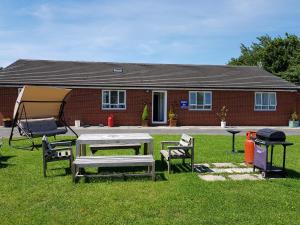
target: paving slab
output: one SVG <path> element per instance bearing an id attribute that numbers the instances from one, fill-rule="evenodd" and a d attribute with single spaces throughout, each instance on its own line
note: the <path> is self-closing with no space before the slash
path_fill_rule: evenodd
<path id="1" fill-rule="evenodd" d="M 240 166 L 248 167 L 252 165 L 249 165 L 243 162 L 244 163 L 239 163 Z"/>
<path id="2" fill-rule="evenodd" d="M 248 168 L 250 167 L 246 168 L 231 168 L 231 170 L 235 173 L 252 173 L 253 172 L 253 168 Z"/>
<path id="3" fill-rule="evenodd" d="M 264 179 L 261 174 L 253 174 L 251 175 L 255 176 L 260 180 L 264 180 Z"/>
<path id="4" fill-rule="evenodd" d="M 234 168 L 210 168 L 211 172 L 214 173 L 233 173 L 232 169 Z"/>
<path id="5" fill-rule="evenodd" d="M 206 181 L 225 181 L 226 179 L 224 176 L 220 175 L 212 175 L 208 174 L 210 175 L 198 175 L 199 178 Z"/>
<path id="6" fill-rule="evenodd" d="M 228 175 L 229 178 L 233 180 L 259 180 L 259 178 L 258 177 L 251 174 L 231 174 L 233 175 Z"/>
<path id="7" fill-rule="evenodd" d="M 218 168 L 231 167 L 229 168 L 238 167 L 232 163 L 212 163 L 212 165 Z"/>

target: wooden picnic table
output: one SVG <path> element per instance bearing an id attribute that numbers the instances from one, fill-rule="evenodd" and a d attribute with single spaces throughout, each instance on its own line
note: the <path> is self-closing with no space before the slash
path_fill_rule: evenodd
<path id="1" fill-rule="evenodd" d="M 86 154 L 86 145 L 101 144 L 118 144 L 120 145 L 140 143 L 141 145 L 144 144 L 144 155 L 151 154 L 152 156 L 153 152 L 153 138 L 147 133 L 123 133 L 121 134 L 84 134 L 80 135 L 76 142 L 76 157 L 81 156 L 85 156 Z"/>
<path id="2" fill-rule="evenodd" d="M 89 167 L 94 167 L 98 168 L 105 167 L 146 167 L 149 169 L 143 174 L 122 174 L 129 176 L 137 176 L 144 175 L 151 176 L 154 181 L 155 179 L 155 161 L 153 157 L 153 138 L 149 134 L 145 133 L 126 133 L 122 134 L 84 134 L 80 135 L 76 142 L 76 158 L 73 162 L 72 175 L 73 173 L 73 181 L 77 183 L 77 178 L 84 177 L 102 177 L 108 175 L 98 174 L 85 174 L 84 168 Z M 123 145 L 135 144 L 137 143 L 144 144 L 144 155 L 140 155 L 100 156 L 86 156 L 86 145 Z M 113 176 L 116 174 L 111 174 L 107 176 Z"/>

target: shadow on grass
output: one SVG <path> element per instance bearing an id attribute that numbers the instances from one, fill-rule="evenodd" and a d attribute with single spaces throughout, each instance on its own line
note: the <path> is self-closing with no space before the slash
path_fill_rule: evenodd
<path id="1" fill-rule="evenodd" d="M 286 178 L 300 179 L 300 173 L 297 171 L 289 169 L 286 169 Z"/>
<path id="2" fill-rule="evenodd" d="M 9 159 L 14 157 L 16 156 L 1 156 L 0 154 L 0 168 L 5 168 L 9 166 L 13 166 L 16 164 L 11 164 L 7 162 Z"/>
<path id="3" fill-rule="evenodd" d="M 47 177 L 61 177 L 68 176 L 72 174 L 72 172 L 71 168 L 67 167 L 68 168 L 64 167 L 57 167 L 53 168 L 50 169 L 49 167 L 47 170 Z M 60 173 L 58 173 L 58 171 L 63 171 Z"/>

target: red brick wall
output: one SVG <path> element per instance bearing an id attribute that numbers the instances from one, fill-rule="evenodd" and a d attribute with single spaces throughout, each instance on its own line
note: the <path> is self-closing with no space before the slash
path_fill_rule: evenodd
<path id="1" fill-rule="evenodd" d="M 168 98 L 169 104 L 173 102 L 175 110 L 178 115 L 178 121 L 179 125 L 219 125 L 220 122 L 216 114 L 224 104 L 229 109 L 227 123 L 229 125 L 258 125 L 265 126 L 269 125 L 278 126 L 284 126 L 288 124 L 288 120 L 291 113 L 297 106 L 297 102 L 300 102 L 300 96 L 298 93 L 288 92 L 277 92 L 277 107 L 276 111 L 262 112 L 254 111 L 254 91 L 213 91 L 212 96 L 212 111 L 190 111 L 186 109 L 180 109 L 179 100 L 188 100 L 188 91 L 168 91 Z M 300 112 L 300 104 L 298 104 L 298 112 Z"/>
<path id="2" fill-rule="evenodd" d="M 11 117 L 12 119 L 14 106 L 17 98 L 18 93 L 18 89 L 16 88 L 0 88 L 0 125 L 2 125 L 3 121 L 1 120 L 5 117 Z"/>
<path id="3" fill-rule="evenodd" d="M 187 109 L 180 109 L 180 100 L 188 100 L 188 91 L 179 90 L 167 91 L 168 101 L 168 110 L 173 106 L 175 112 L 178 116 L 178 125 L 219 125 L 219 121 L 216 114 L 224 104 L 229 108 L 227 123 L 229 125 L 257 125 L 266 126 L 271 125 L 275 126 L 277 125 L 286 126 L 291 112 L 296 109 L 300 113 L 300 93 L 286 92 L 277 92 L 277 110 L 274 112 L 260 112 L 254 111 L 254 92 L 250 91 L 213 91 L 213 106 L 211 111 L 190 111 Z M 101 89 L 73 89 L 67 101 L 65 113 L 66 118 L 70 125 L 74 125 L 74 121 L 78 119 L 83 123 L 94 125 L 102 124 L 107 125 L 107 118 L 110 114 L 114 114 L 115 125 L 140 125 L 141 115 L 143 110 L 144 102 L 148 104 L 151 121 L 152 92 L 144 90 L 126 90 L 127 110 L 101 110 Z M 17 88 L 0 88 L 0 124 L 2 124 L 2 118 L 7 116 L 12 117 L 13 109 L 17 95 Z"/>
<path id="4" fill-rule="evenodd" d="M 99 89 L 73 89 L 67 101 L 66 109 L 65 114 L 67 119 L 71 125 L 74 125 L 74 121 L 79 119 L 83 123 L 95 125 L 104 124 L 102 125 L 107 125 L 107 120 L 108 116 L 112 114 L 114 117 L 114 121 L 115 125 L 141 125 L 141 115 L 144 107 L 144 103 L 147 103 L 149 108 L 149 113 L 151 110 L 151 92 L 147 92 L 144 90 L 136 90 L 132 91 L 128 90 L 126 92 L 126 110 L 102 110 L 101 107 L 102 91 Z"/>

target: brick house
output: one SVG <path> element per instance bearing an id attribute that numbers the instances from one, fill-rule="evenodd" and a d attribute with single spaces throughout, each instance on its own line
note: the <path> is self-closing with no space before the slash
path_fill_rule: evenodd
<path id="1" fill-rule="evenodd" d="M 107 117 L 112 114 L 116 125 L 140 125 L 144 104 L 148 105 L 151 125 L 164 125 L 168 123 L 168 112 L 172 107 L 178 118 L 178 125 L 219 125 L 220 122 L 216 115 L 222 106 L 226 105 L 229 110 L 227 125 L 265 125 L 284 126 L 288 124 L 290 114 L 294 111 L 300 112 L 298 87 L 293 84 L 279 78 L 264 70 L 257 67 L 243 66 L 186 65 L 170 64 L 117 63 L 93 62 L 52 61 L 48 60 L 19 60 L 0 71 L 0 126 L 4 117 L 11 117 L 15 101 L 17 97 L 19 88 L 25 85 L 44 85 L 73 88 L 67 102 L 65 114 L 68 122 L 73 125 L 75 120 L 80 120 L 84 123 L 92 125 L 107 124 Z"/>

